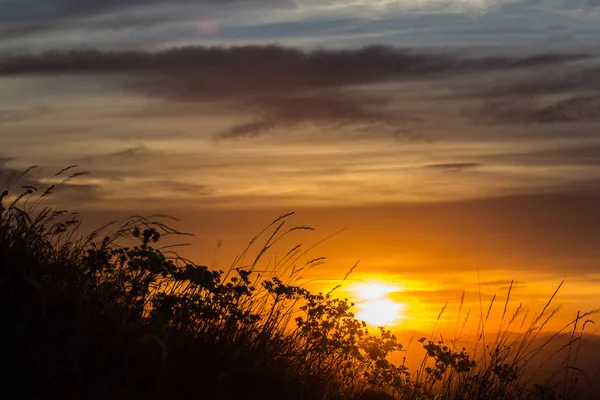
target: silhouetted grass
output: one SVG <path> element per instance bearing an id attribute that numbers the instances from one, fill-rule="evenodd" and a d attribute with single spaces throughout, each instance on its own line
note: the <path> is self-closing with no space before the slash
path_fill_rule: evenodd
<path id="1" fill-rule="evenodd" d="M 334 298 L 331 293 L 312 293 L 297 284 L 302 273 L 323 261 L 322 257 L 301 263 L 310 250 L 296 245 L 281 258 L 266 262 L 266 254 L 283 238 L 311 227 L 287 226 L 289 214 L 276 219 L 255 237 L 227 271 L 214 271 L 156 246 L 164 236 L 183 235 L 160 221 L 165 219 L 135 216 L 119 224 L 110 224 L 87 236 L 78 235 L 80 224 L 77 215 L 44 207 L 44 200 L 58 186 L 49 184 L 46 189 L 25 188 L 15 196 L 7 191 L 0 196 L 0 295 L 5 367 L 3 391 L 7 398 L 148 399 L 388 399 L 548 399 L 575 398 L 576 375 L 571 362 L 576 360 L 588 314 L 580 314 L 566 329 L 570 329 L 570 340 L 558 351 L 569 354 L 561 383 L 553 388 L 548 383 L 530 382 L 527 366 L 560 332 L 540 345 L 536 339 L 553 314 L 550 307 L 553 297 L 527 330 L 521 331 L 521 306 L 512 317 L 506 314 L 512 285 L 504 307 L 501 332 L 488 344 L 485 327 L 494 299 L 485 313 L 482 305 L 477 344 L 470 353 L 452 343 L 421 339 L 426 355 L 417 371 L 389 362 L 390 355 L 403 349 L 393 333 L 383 328 L 372 334 L 364 323 L 355 319 L 350 301 Z M 54 181 L 70 171 L 66 169 L 53 177 Z"/>

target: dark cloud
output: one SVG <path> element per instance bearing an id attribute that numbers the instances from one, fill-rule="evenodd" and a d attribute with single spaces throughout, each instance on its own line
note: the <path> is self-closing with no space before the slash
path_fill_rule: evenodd
<path id="1" fill-rule="evenodd" d="M 422 53 L 385 46 L 371 46 L 356 50 L 320 50 L 307 52 L 296 49 L 275 46 L 213 47 L 196 46 L 171 49 L 159 52 L 126 51 L 122 52 L 82 51 L 52 51 L 34 55 L 6 56 L 0 60 L 0 74 L 53 73 L 137 73 L 141 72 L 171 76 L 174 82 L 182 81 L 191 86 L 188 92 L 181 95 L 194 96 L 194 88 L 205 95 L 265 91 L 283 91 L 291 89 L 337 86 L 448 73 L 465 73 L 490 70 L 523 68 L 564 63 L 586 58 L 586 55 L 556 54 L 537 55 L 524 57 L 497 57 L 465 58 L 440 54 Z"/>
<path id="2" fill-rule="evenodd" d="M 87 32 L 95 32 L 114 33 L 115 31 L 136 29 L 140 31 L 147 31 L 155 26 L 176 21 L 185 21 L 191 18 L 197 19 L 210 14 L 213 9 L 228 10 L 238 10 L 260 7 L 273 9 L 283 7 L 287 8 L 295 6 L 288 0 L 124 0 L 20 0 L 16 1 L 0 2 L 0 42 L 32 35 L 39 35 L 49 31 L 59 31 L 66 32 L 83 29 Z"/>
<path id="3" fill-rule="evenodd" d="M 60 186 L 54 193 L 54 198 L 57 202 L 69 205 L 79 205 L 82 203 L 88 203 L 88 205 L 95 202 L 100 202 L 105 200 L 105 194 L 103 186 L 96 184 L 91 184 L 69 183 Z"/>
<path id="4" fill-rule="evenodd" d="M 499 163 L 511 165 L 528 166 L 558 166 L 562 165 L 573 166 L 600 166 L 600 146 L 597 144 L 588 144 L 584 143 L 580 145 L 564 145 L 555 148 L 540 150 L 533 150 L 516 153 L 507 153 L 499 155 L 489 156 L 484 157 L 485 161 L 491 163 Z"/>
<path id="5" fill-rule="evenodd" d="M 48 52 L 36 55 L 8 56 L 0 60 L 0 75 L 39 73 L 60 74 L 132 74 L 144 79 L 135 89 L 153 95 L 185 102 L 232 100 L 237 102 L 237 107 L 253 116 L 252 121 L 239 124 L 221 133 L 221 137 L 255 136 L 281 126 L 293 127 L 305 122 L 335 126 L 370 125 L 394 132 L 402 131 L 406 122 L 414 118 L 394 110 L 386 110 L 389 98 L 381 95 L 369 96 L 349 90 L 351 86 L 393 81 L 412 81 L 434 77 L 449 77 L 478 72 L 527 69 L 548 65 L 557 65 L 587 58 L 583 55 L 547 54 L 518 57 L 491 57 L 469 58 L 456 55 L 417 52 L 384 46 L 372 46 L 354 50 L 327 50 L 307 51 L 276 46 L 248 46 L 244 47 L 185 47 L 156 52 L 131 51 L 121 52 L 88 51 Z"/>
<path id="6" fill-rule="evenodd" d="M 152 186 L 164 189 L 178 195 L 184 194 L 189 195 L 198 195 L 203 196 L 207 195 L 214 194 L 214 189 L 206 185 L 186 183 L 177 181 L 163 180 L 161 181 L 152 182 Z"/>
<path id="7" fill-rule="evenodd" d="M 86 15 L 92 15 L 110 11 L 144 7 L 152 7 L 158 5 L 183 5 L 187 4 L 230 5 L 250 5 L 281 6 L 294 7 L 295 3 L 290 0 L 20 0 L 0 3 L 0 20 L 19 20 L 47 18 L 61 18 Z M 521 0 L 509 4 L 501 5 L 496 12 L 509 15 L 517 12 L 586 9 L 597 7 L 600 0 L 573 0 L 562 2 L 543 3 L 537 0 Z M 443 13 L 443 8 L 439 9 Z"/>
<path id="8" fill-rule="evenodd" d="M 0 156 L 0 168 L 5 168 L 7 163 L 14 160 L 14 158 L 10 157 L 4 157 Z"/>
<path id="9" fill-rule="evenodd" d="M 265 119 L 260 119 L 253 121 L 236 125 L 235 125 L 226 131 L 219 134 L 218 137 L 227 139 L 228 138 L 236 138 L 251 137 L 258 136 L 262 134 L 270 131 L 278 125 L 276 121 Z"/>
<path id="10" fill-rule="evenodd" d="M 138 158 L 145 155 L 149 155 L 148 149 L 143 145 L 135 147 L 129 148 L 115 152 L 109 155 L 109 157 L 114 158 Z"/>
<path id="11" fill-rule="evenodd" d="M 88 15 L 108 11 L 144 6 L 150 6 L 162 3 L 170 3 L 165 0 L 56 0 L 52 1 L 55 5 L 54 11 L 55 9 L 56 16 L 61 17 Z M 177 0 L 174 2 L 181 4 L 190 3 L 195 0 Z M 206 3 L 213 3 L 215 0 L 197 0 L 195 1 Z"/>
<path id="12" fill-rule="evenodd" d="M 568 0 L 544 2 L 539 0 L 520 0 L 501 5 L 501 10 L 511 11 L 509 10 L 515 11 L 527 9 L 553 9 L 562 10 L 585 9 L 592 8 L 600 6 L 600 0 Z"/>
<path id="13" fill-rule="evenodd" d="M 107 1 L 93 0 L 10 0 L 0 2 L 0 47 L 13 52 L 22 53 L 32 49 L 43 49 L 45 41 L 49 39 L 54 47 L 57 39 L 64 47 L 91 47 L 126 48 L 153 47 L 160 41 L 170 42 L 175 38 L 185 39 L 200 36 L 198 22 L 206 18 L 219 20 L 222 16 L 233 15 L 238 12 L 260 8 L 268 10 L 295 6 L 287 0 L 111 0 Z"/>
<path id="14" fill-rule="evenodd" d="M 34 118 L 47 113 L 51 111 L 50 107 L 42 106 L 41 106 L 23 110 L 0 110 L 0 124 L 18 122 L 29 119 L 30 118 Z"/>
<path id="15" fill-rule="evenodd" d="M 600 90 L 600 67 L 582 67 L 575 70 L 570 69 L 565 71 L 561 70 L 557 71 L 552 71 L 532 76 L 527 76 L 525 80 L 494 87 L 489 91 L 486 92 L 487 95 L 500 97 L 521 95 L 525 96 L 568 93 L 594 90 L 596 91 Z"/>
<path id="16" fill-rule="evenodd" d="M 28 113 L 20 111 L 4 110 L 0 110 L 0 124 L 13 122 L 17 122 L 23 120 L 27 118 Z"/>
<path id="17" fill-rule="evenodd" d="M 469 87 L 463 87 L 461 92 L 455 95 L 483 101 L 481 106 L 464 113 L 474 119 L 493 124 L 516 125 L 547 125 L 567 124 L 577 122 L 600 122 L 600 69 L 597 58 L 591 58 L 582 63 L 551 66 L 522 74 L 501 77 L 492 83 L 484 81 L 479 85 L 471 83 Z"/>
<path id="18" fill-rule="evenodd" d="M 570 98 L 551 101 L 534 97 L 508 98 L 501 100 L 490 101 L 485 108 L 483 115 L 488 118 L 493 122 L 509 124 L 551 124 L 600 119 L 600 91 L 598 94 L 570 97 Z"/>
<path id="19" fill-rule="evenodd" d="M 149 7 L 161 4 L 169 5 L 178 4 L 251 4 L 276 4 L 289 3 L 285 0 L 19 0 L 0 3 L 0 21 L 21 21 L 47 19 L 56 19 L 72 17 L 87 16 L 111 11 L 142 7 Z"/>
<path id="20" fill-rule="evenodd" d="M 440 164 L 436 164 L 428 165 L 427 168 L 446 170 L 462 170 L 476 168 L 481 166 L 483 164 L 477 163 L 444 163 Z"/>
<path id="21" fill-rule="evenodd" d="M 110 18 L 96 19 L 89 18 L 83 19 L 67 18 L 69 19 L 16 22 L 4 22 L 0 21 L 0 37 L 4 40 L 15 38 L 21 38 L 26 36 L 51 30 L 62 30 L 67 31 L 71 29 L 84 28 L 88 31 L 93 30 L 129 30 L 137 28 L 146 28 L 173 20 L 173 16 L 169 15 L 115 15 Z"/>
<path id="22" fill-rule="evenodd" d="M 245 108 L 260 116 L 260 118 L 249 122 L 236 125 L 219 135 L 222 138 L 234 138 L 258 136 L 277 128 L 293 128 L 304 123 L 327 125 L 334 130 L 349 125 L 358 126 L 362 124 L 369 125 L 380 125 L 386 129 L 399 129 L 403 124 L 403 119 L 401 115 L 387 113 L 383 108 L 389 103 L 386 98 L 344 93 L 317 92 L 313 94 L 299 96 L 279 97 L 264 99 L 246 105 Z"/>

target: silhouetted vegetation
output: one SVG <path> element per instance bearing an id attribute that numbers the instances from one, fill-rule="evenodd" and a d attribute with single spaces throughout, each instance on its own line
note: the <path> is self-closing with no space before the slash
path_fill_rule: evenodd
<path id="1" fill-rule="evenodd" d="M 427 355 L 417 371 L 389 362 L 390 355 L 404 349 L 392 332 L 383 328 L 371 333 L 365 323 L 355 319 L 350 301 L 334 298 L 332 293 L 312 293 L 296 283 L 303 272 L 322 261 L 321 257 L 301 264 L 306 252 L 298 245 L 276 261 L 263 262 L 270 249 L 284 237 L 311 228 L 299 226 L 286 228 L 287 215 L 273 221 L 234 262 L 229 271 L 215 271 L 157 247 L 163 237 L 181 234 L 156 218 L 133 217 L 121 223 L 108 225 L 86 237 L 78 234 L 80 222 L 76 215 L 43 206 L 55 186 L 44 189 L 26 187 L 16 195 L 5 190 L 0 197 L 0 295 L 5 367 L 2 377 L 5 398 L 150 399 L 476 399 L 542 399 L 575 398 L 575 371 L 566 367 L 559 385 L 552 387 L 546 382 L 534 385 L 522 371 L 541 348 L 531 346 L 553 313 L 546 307 L 523 333 L 516 333 L 520 310 L 503 320 L 504 331 L 488 345 L 482 332 L 473 353 L 441 341 L 420 340 Z M 579 315 L 571 325 L 571 339 L 561 351 L 576 352 L 588 315 Z M 542 346 L 557 338 L 553 335 Z"/>

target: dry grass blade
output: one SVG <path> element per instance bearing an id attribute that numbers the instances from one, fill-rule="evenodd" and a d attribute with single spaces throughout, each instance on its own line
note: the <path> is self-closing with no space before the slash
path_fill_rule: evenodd
<path id="1" fill-rule="evenodd" d="M 358 266 L 360 262 L 361 261 L 357 261 L 347 272 L 344 276 L 342 280 L 345 281 L 346 281 L 349 276 L 353 273 Z"/>

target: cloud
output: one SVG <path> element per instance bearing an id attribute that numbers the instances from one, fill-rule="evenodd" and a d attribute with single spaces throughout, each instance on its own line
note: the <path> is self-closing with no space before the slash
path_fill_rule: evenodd
<path id="1" fill-rule="evenodd" d="M 478 163 L 444 163 L 442 164 L 432 164 L 427 166 L 427 168 L 438 169 L 443 170 L 458 171 L 475 168 L 482 166 L 482 164 Z"/>
<path id="2" fill-rule="evenodd" d="M 600 146 L 596 143 L 582 143 L 580 144 L 565 144 L 557 145 L 553 148 L 549 148 L 536 150 L 531 150 L 520 152 L 508 152 L 503 154 L 483 157 L 486 162 L 500 162 L 512 165 L 529 166 L 555 166 L 559 165 L 576 166 L 600 166 Z"/>
<path id="3" fill-rule="evenodd" d="M 558 65 L 588 58 L 584 55 L 564 54 L 545 54 L 515 57 L 463 57 L 456 55 L 418 52 L 383 46 L 372 46 L 359 49 L 303 51 L 298 49 L 275 46 L 247 46 L 243 47 L 184 47 L 155 52 L 133 51 L 112 52 L 102 51 L 55 51 L 32 55 L 8 56 L 0 59 L 0 74 L 5 76 L 40 73 L 61 74 L 133 74 L 141 80 L 135 89 L 143 93 L 181 102 L 201 102 L 234 101 L 237 108 L 252 116 L 248 121 L 239 123 L 220 134 L 220 138 L 251 137 L 282 127 L 294 127 L 306 123 L 335 126 L 353 126 L 367 129 L 380 128 L 384 131 L 396 133 L 405 131 L 406 125 L 419 119 L 393 107 L 390 95 L 368 93 L 356 87 L 377 83 L 404 82 L 505 70 L 520 70 L 549 65 Z"/>
<path id="4" fill-rule="evenodd" d="M 285 0 L 20 0 L 16 2 L 11 1 L 0 3 L 0 21 L 5 20 L 11 21 L 15 20 L 50 19 L 58 19 L 62 18 L 86 16 L 126 9 L 145 7 L 150 7 L 162 4 L 165 5 L 206 4 L 210 5 L 219 4 L 268 4 L 275 5 L 288 2 Z"/>
<path id="5" fill-rule="evenodd" d="M 600 119 L 600 91 L 598 94 L 582 96 L 575 96 L 565 99 L 561 99 L 553 101 L 541 101 L 534 97 L 512 98 L 507 98 L 502 100 L 490 101 L 484 111 L 484 116 L 494 122 L 505 124 L 551 124 Z"/>
<path id="6" fill-rule="evenodd" d="M 108 31 L 129 30 L 137 28 L 146 28 L 171 21 L 175 18 L 170 15 L 126 15 L 115 15 L 108 18 L 94 18 L 76 19 L 72 18 L 56 20 L 39 20 L 20 22 L 0 21 L 0 34 L 3 40 L 14 39 L 21 39 L 29 35 L 38 34 L 42 34 L 46 31 L 59 30 L 65 31 L 83 28 L 92 31 L 100 31 L 104 30 Z"/>
<path id="7" fill-rule="evenodd" d="M 385 112 L 384 107 L 389 103 L 389 99 L 356 94 L 328 92 L 318 92 L 305 95 L 287 96 L 280 96 L 261 100 L 247 104 L 246 108 L 256 114 L 260 115 L 259 119 L 236 125 L 218 135 L 221 138 L 255 137 L 281 127 L 293 128 L 305 123 L 309 123 L 329 126 L 333 129 L 338 129 L 349 125 L 354 126 L 365 125 L 369 126 L 378 125 L 384 128 L 395 130 L 400 129 L 403 124 L 402 116 Z"/>
<path id="8" fill-rule="evenodd" d="M 543 74 L 530 75 L 519 81 L 493 87 L 484 93 L 491 97 L 514 96 L 524 96 L 567 93 L 578 92 L 584 92 L 592 90 L 596 91 L 600 90 L 600 69 L 597 65 L 592 67 L 584 65 L 576 69 L 572 69 L 553 71 L 547 71 Z"/>
<path id="9" fill-rule="evenodd" d="M 147 45 L 153 46 L 158 41 L 169 41 L 174 39 L 183 39 L 208 33 L 217 34 L 221 18 L 231 17 L 250 10 L 266 9 L 273 11 L 283 8 L 292 8 L 296 6 L 288 0 L 107 0 L 26 0 L 12 1 L 0 2 L 0 44 L 11 51 L 22 52 L 24 48 L 39 48 L 35 43 L 58 43 L 58 47 L 81 46 L 87 47 L 91 45 L 120 47 L 125 43 Z M 202 21 L 211 21 L 216 24 L 212 27 L 202 26 Z"/>
<path id="10" fill-rule="evenodd" d="M 524 73 L 504 76 L 491 82 L 480 82 L 479 86 L 471 84 L 460 93 L 454 93 L 458 97 L 479 101 L 481 105 L 466 112 L 466 115 L 483 122 L 504 125 L 541 125 L 545 126 L 572 123 L 595 122 L 600 121 L 600 70 L 598 58 L 591 58 L 581 63 L 576 62 L 569 65 L 551 65 Z"/>
<path id="11" fill-rule="evenodd" d="M 145 155 L 149 154 L 147 147 L 143 145 L 135 147 L 129 148 L 122 150 L 109 154 L 108 158 L 138 158 Z"/>
<path id="12" fill-rule="evenodd" d="M 219 134 L 218 137 L 227 139 L 230 138 L 234 138 L 251 137 L 258 136 L 271 130 L 277 126 L 277 122 L 270 120 L 264 119 L 261 119 L 241 124 L 235 125 L 227 130 Z"/>
<path id="13" fill-rule="evenodd" d="M 569 0 L 555 1 L 541 2 L 538 0 L 517 0 L 519 1 L 502 2 L 501 9 L 507 10 L 513 10 L 529 8 L 532 9 L 544 9 L 549 10 L 553 9 L 562 10 L 567 10 L 588 9 L 600 6 L 600 0 Z"/>
<path id="14" fill-rule="evenodd" d="M 46 114 L 51 111 L 50 107 L 44 106 L 39 106 L 28 109 L 22 110 L 0 110 L 0 125 L 10 123 L 18 122 L 37 117 L 41 115 Z"/>
<path id="15" fill-rule="evenodd" d="M 568 55 L 472 57 L 378 47 L 350 50 L 303 51 L 289 48 L 252 46 L 231 48 L 184 48 L 158 52 L 59 52 L 4 58 L 1 62 L 4 78 L 23 104 L 38 104 L 60 95 L 49 117 L 14 125 L 15 137 L 28 137 L 28 142 L 6 138 L 7 153 L 35 161 L 65 159 L 94 171 L 94 181 L 114 189 L 111 198 L 139 200 L 152 187 L 151 199 L 163 198 L 169 190 L 157 182 L 173 179 L 181 183 L 200 183 L 207 186 L 185 188 L 199 197 L 198 207 L 226 198 L 245 203 L 259 193 L 277 202 L 285 194 L 286 201 L 322 204 L 343 200 L 350 204 L 401 201 L 438 201 L 507 194 L 546 193 L 550 186 L 577 183 L 577 193 L 588 191 L 578 183 L 593 178 L 598 161 L 592 145 L 597 138 L 597 118 L 592 114 L 578 114 L 564 123 L 530 127 L 522 123 L 506 126 L 510 113 L 485 125 L 461 115 L 464 110 L 478 112 L 483 102 L 500 99 L 515 107 L 514 116 L 527 110 L 530 99 L 519 94 L 489 95 L 490 85 L 507 86 L 520 82 L 523 76 L 538 76 L 541 81 L 549 68 L 561 72 L 550 76 L 571 74 L 595 60 Z M 570 93 L 558 93 L 558 97 L 531 101 L 531 106 L 540 107 L 575 96 Z M 56 154 L 48 154 L 46 148 L 58 135 L 69 142 Z M 423 134 L 425 139 L 417 142 L 402 140 L 405 131 Z M 248 138 L 268 134 L 268 138 L 241 144 L 229 139 Z M 580 122 L 591 122 L 586 132 L 574 129 Z M 593 97 L 593 93 L 576 93 L 580 97 Z M 583 107 L 579 102 L 565 108 Z M 490 118 L 490 111 L 477 116 Z M 8 94 L 3 101 L 12 104 Z M 257 182 L 248 188 L 246 182 Z"/>
<path id="16" fill-rule="evenodd" d="M 353 1 L 271 0 L 129 0 L 13 0 L 0 2 L 0 49 L 19 52 L 50 47 L 68 48 L 98 46 L 105 48 L 145 47 L 154 48 L 174 44 L 204 43 L 229 44 L 274 42 L 306 46 L 354 46 L 378 43 L 415 46 L 464 46 L 487 44 L 522 45 L 526 41 L 536 47 L 586 41 L 598 33 L 597 0 L 571 1 L 500 0 L 491 2 L 473 1 L 440 1 L 429 0 L 414 2 Z M 209 26 L 208 33 L 202 27 Z"/>
<path id="17" fill-rule="evenodd" d="M 177 195 L 184 193 L 195 196 L 197 195 L 204 196 L 209 195 L 214 193 L 214 191 L 211 187 L 207 185 L 188 183 L 178 181 L 168 180 L 162 180 L 149 183 L 153 186 L 156 186 L 162 188 L 166 191 L 172 192 Z"/>
<path id="18" fill-rule="evenodd" d="M 105 194 L 106 194 L 105 189 L 102 185 L 97 184 L 79 183 L 75 182 L 62 185 L 59 189 L 54 192 L 53 200 L 60 204 L 66 204 L 66 205 L 86 203 L 89 205 L 101 202 L 106 199 Z"/>
<path id="19" fill-rule="evenodd" d="M 145 73 L 168 75 L 176 82 L 179 78 L 187 84 L 194 83 L 207 95 L 244 91 L 283 91 L 291 89 L 338 86 L 383 81 L 388 79 L 415 78 L 437 74 L 452 74 L 553 65 L 585 59 L 590 56 L 583 54 L 545 54 L 520 57 L 492 57 L 466 58 L 453 55 L 417 52 L 386 46 L 370 46 L 354 50 L 327 50 L 305 51 L 287 47 L 269 46 L 215 47 L 191 46 L 170 49 L 156 52 L 134 51 L 111 52 L 107 51 L 50 51 L 32 55 L 10 55 L 0 58 L 0 74 L 7 75 L 34 73 Z M 192 87 L 189 92 L 181 95 L 197 96 Z"/>

